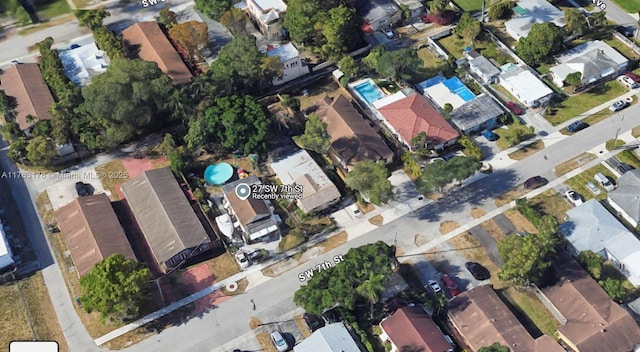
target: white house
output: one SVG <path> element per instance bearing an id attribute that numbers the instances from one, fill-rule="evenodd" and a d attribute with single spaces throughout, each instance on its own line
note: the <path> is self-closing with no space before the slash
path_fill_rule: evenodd
<path id="1" fill-rule="evenodd" d="M 0 273 L 7 268 L 11 267 L 14 263 L 14 261 L 9 243 L 2 224 L 0 224 Z"/>
<path id="2" fill-rule="evenodd" d="M 76 86 L 84 86 L 89 85 L 92 77 L 105 72 L 108 66 L 108 58 L 104 51 L 98 49 L 95 43 L 93 42 L 73 49 L 63 50 L 59 51 L 59 55 L 62 62 L 65 74 Z"/>
<path id="3" fill-rule="evenodd" d="M 571 246 L 575 256 L 583 251 L 590 250 L 615 264 L 634 286 L 640 285 L 640 241 L 601 204 L 596 199 L 592 199 L 566 212 L 568 219 L 561 227 L 561 231 Z"/>
<path id="4" fill-rule="evenodd" d="M 516 40 L 527 36 L 532 26 L 537 23 L 552 22 L 560 27 L 564 27 L 566 23 L 563 12 L 554 6 L 546 0 L 519 0 L 513 10 L 514 16 L 510 20 L 505 22 L 506 32 Z"/>
<path id="5" fill-rule="evenodd" d="M 261 32 L 269 39 L 275 39 L 279 37 L 283 18 L 287 8 L 287 6 L 285 2 L 281 0 L 246 0 L 246 9 L 257 24 Z"/>
<path id="6" fill-rule="evenodd" d="M 310 336 L 294 346 L 294 352 L 362 352 L 347 329 L 341 321 L 337 323 L 329 324 L 319 329 L 313 333 Z"/>
<path id="7" fill-rule="evenodd" d="M 307 74 L 309 73 L 309 67 L 304 64 L 301 59 L 298 51 L 294 45 L 290 42 L 286 44 L 269 44 L 266 49 L 266 54 L 271 57 L 278 56 L 283 64 L 283 76 L 274 78 L 273 83 L 275 85 L 280 85 Z"/>
<path id="8" fill-rule="evenodd" d="M 552 90 L 532 73 L 528 70 L 520 66 L 512 64 L 506 64 L 501 67 L 503 72 L 499 77 L 499 84 L 502 86 L 520 101 L 520 102 L 528 107 L 534 107 L 546 103 L 553 94 Z"/>
<path id="9" fill-rule="evenodd" d="M 410 13 L 410 18 L 413 19 L 417 18 L 421 16 L 426 13 L 426 11 L 425 7 L 422 2 L 421 2 L 417 0 L 395 0 L 395 2 L 401 9 L 404 5 Z"/>
<path id="10" fill-rule="evenodd" d="M 571 49 L 555 59 L 560 64 L 549 69 L 553 78 L 553 82 L 560 87 L 564 86 L 564 81 L 568 75 L 577 72 L 581 74 L 582 85 L 588 85 L 607 78 L 613 78 L 626 71 L 628 64 L 628 60 L 621 54 L 613 48 L 604 42 L 599 41 L 590 41 Z"/>
<path id="11" fill-rule="evenodd" d="M 468 62 L 470 71 L 480 78 L 484 84 L 492 84 L 496 82 L 501 72 L 500 69 L 493 65 L 490 60 L 485 57 L 481 55 L 476 55 L 478 56 L 468 58 Z"/>
<path id="12" fill-rule="evenodd" d="M 640 222 L 640 170 L 636 169 L 627 172 L 620 177 L 617 181 L 618 187 L 613 191 L 608 193 L 608 201 L 611 207 L 626 221 L 633 227 L 637 227 Z"/>

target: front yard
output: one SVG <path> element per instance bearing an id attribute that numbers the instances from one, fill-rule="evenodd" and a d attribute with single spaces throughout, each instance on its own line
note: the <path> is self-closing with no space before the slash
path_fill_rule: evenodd
<path id="1" fill-rule="evenodd" d="M 576 95 L 568 97 L 557 105 L 557 111 L 555 115 L 549 115 L 545 118 L 555 126 L 573 118 L 580 117 L 588 117 L 583 115 L 587 111 L 597 106 L 612 100 L 629 91 L 617 81 L 610 81 L 588 91 L 580 93 Z"/>
<path id="2" fill-rule="evenodd" d="M 601 187 L 598 184 L 594 179 L 594 175 L 598 173 L 602 173 L 607 176 L 613 180 L 617 178 L 606 167 L 601 164 L 599 164 L 568 180 L 565 183 L 578 193 L 582 195 L 585 201 L 594 198 L 601 200 L 607 198 L 607 192 Z M 587 182 L 590 182 L 600 189 L 600 194 L 596 195 L 589 190 L 586 185 Z"/>

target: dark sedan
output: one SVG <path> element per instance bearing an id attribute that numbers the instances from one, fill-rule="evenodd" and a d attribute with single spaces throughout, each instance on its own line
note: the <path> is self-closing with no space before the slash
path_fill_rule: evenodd
<path id="1" fill-rule="evenodd" d="M 574 133 L 589 127 L 589 125 L 579 120 L 580 121 L 576 121 L 567 126 L 567 131 Z"/>
<path id="2" fill-rule="evenodd" d="M 547 184 L 548 180 L 540 176 L 535 176 L 526 180 L 524 184 L 525 189 L 532 190 L 543 186 Z"/>
<path id="3" fill-rule="evenodd" d="M 484 267 L 478 263 L 472 262 L 466 262 L 465 266 L 476 280 L 486 280 L 490 278 L 490 272 Z"/>

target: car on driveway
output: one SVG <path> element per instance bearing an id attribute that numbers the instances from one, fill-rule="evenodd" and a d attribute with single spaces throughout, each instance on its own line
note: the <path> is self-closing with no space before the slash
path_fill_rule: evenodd
<path id="1" fill-rule="evenodd" d="M 480 134 L 489 141 L 495 141 L 499 139 L 499 135 L 490 130 L 485 130 Z"/>
<path id="2" fill-rule="evenodd" d="M 246 255 L 243 251 L 239 251 L 235 253 L 235 257 L 238 263 L 242 269 L 247 268 L 250 264 L 250 263 Z"/>
<path id="3" fill-rule="evenodd" d="M 615 190 L 615 186 L 608 177 L 601 173 L 598 173 L 594 175 L 594 180 L 602 187 L 608 192 Z"/>
<path id="4" fill-rule="evenodd" d="M 618 32 L 627 37 L 631 37 L 634 35 L 635 29 L 635 28 L 631 26 L 620 25 L 615 28 Z"/>
<path id="5" fill-rule="evenodd" d="M 639 83 L 640 83 L 640 76 L 639 76 L 634 73 L 630 71 L 628 72 L 626 72 L 625 75 L 633 80 L 634 82 Z"/>
<path id="6" fill-rule="evenodd" d="M 313 332 L 325 326 L 325 320 L 320 317 L 312 314 L 306 313 L 305 313 L 303 317 L 305 321 L 311 332 Z"/>
<path id="7" fill-rule="evenodd" d="M 576 121 L 567 126 L 567 131 L 573 133 L 577 132 L 586 128 L 590 126 L 589 125 L 580 120 L 578 121 Z"/>
<path id="8" fill-rule="evenodd" d="M 278 352 L 287 352 L 289 349 L 289 345 L 281 333 L 281 332 L 277 331 L 273 331 L 270 336 L 273 344 L 276 348 Z"/>
<path id="9" fill-rule="evenodd" d="M 507 102 L 506 105 L 511 111 L 517 115 L 521 115 L 525 113 L 524 112 L 522 108 L 515 103 L 511 101 L 509 102 Z"/>
<path id="10" fill-rule="evenodd" d="M 352 217 L 354 217 L 354 218 L 362 216 L 362 213 L 357 205 L 358 204 L 353 204 L 348 207 L 348 210 Z"/>
<path id="11" fill-rule="evenodd" d="M 486 280 L 490 278 L 490 272 L 483 266 L 478 263 L 474 262 L 468 262 L 464 264 L 467 269 L 472 275 L 476 280 Z"/>
<path id="12" fill-rule="evenodd" d="M 616 169 L 621 173 L 619 174 L 623 174 L 627 172 L 635 169 L 635 167 L 625 163 L 620 163 L 616 165 Z"/>
<path id="13" fill-rule="evenodd" d="M 629 77 L 625 75 L 622 75 L 618 77 L 618 81 L 623 85 L 629 89 L 633 89 L 637 87 L 638 84 L 632 79 Z"/>
<path id="14" fill-rule="evenodd" d="M 582 196 L 576 192 L 572 190 L 569 190 L 565 192 L 565 196 L 568 200 L 569 202 L 575 206 L 578 206 L 584 203 Z"/>
<path id="15" fill-rule="evenodd" d="M 446 288 L 448 292 L 451 297 L 454 297 L 460 294 L 460 291 L 458 287 L 452 278 L 451 278 L 446 274 L 444 274 L 441 278 L 442 283 Z"/>
<path id="16" fill-rule="evenodd" d="M 433 280 L 429 280 L 427 283 L 428 287 L 429 287 L 435 295 L 439 294 L 442 290 L 441 286 L 439 285 L 437 281 Z"/>
<path id="17" fill-rule="evenodd" d="M 93 187 L 89 184 L 82 182 L 76 182 L 75 184 L 75 188 L 77 192 L 78 196 L 82 197 L 84 196 L 88 196 L 93 194 Z"/>
<path id="18" fill-rule="evenodd" d="M 545 185 L 548 183 L 548 180 L 540 176 L 535 176 L 528 179 L 524 182 L 524 185 L 525 189 L 530 190 L 536 189 Z"/>
<path id="19" fill-rule="evenodd" d="M 626 101 L 622 100 L 616 100 L 609 108 L 609 110 L 615 112 L 615 111 L 619 111 L 623 109 L 628 106 L 628 103 Z"/>

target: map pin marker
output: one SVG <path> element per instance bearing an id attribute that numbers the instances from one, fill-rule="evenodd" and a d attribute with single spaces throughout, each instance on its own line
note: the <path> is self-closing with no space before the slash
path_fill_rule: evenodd
<path id="1" fill-rule="evenodd" d="M 241 183 L 236 186 L 235 191 L 236 195 L 239 199 L 244 201 L 245 200 L 250 196 L 251 190 L 250 186 L 245 183 Z"/>

